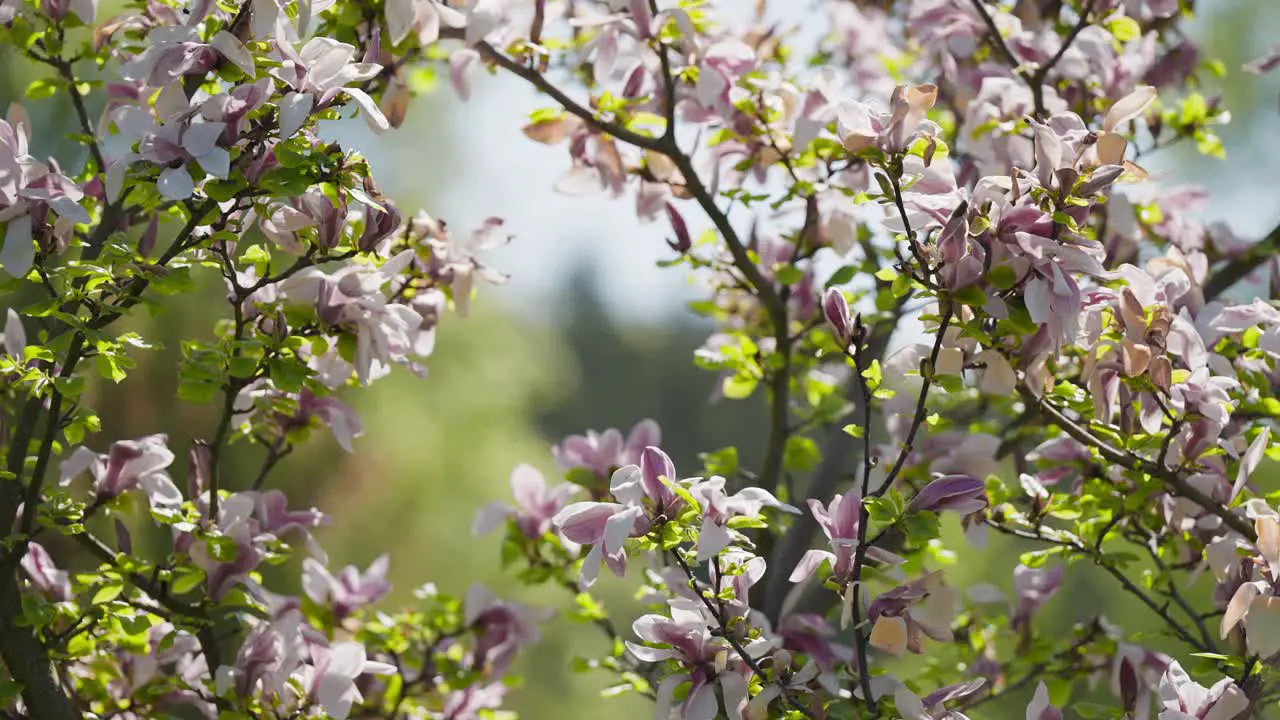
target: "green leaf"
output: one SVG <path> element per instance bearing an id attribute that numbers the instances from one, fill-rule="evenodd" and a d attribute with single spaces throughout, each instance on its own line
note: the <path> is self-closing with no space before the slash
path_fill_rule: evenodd
<path id="1" fill-rule="evenodd" d="M 986 303 L 986 293 L 977 285 L 971 285 L 955 291 L 951 294 L 952 299 L 964 305 L 980 307 Z"/>
<path id="2" fill-rule="evenodd" d="M 722 392 L 725 397 L 729 399 L 744 399 L 748 397 L 753 393 L 757 386 L 759 381 L 755 376 L 742 373 L 736 373 L 725 378 L 722 384 Z"/>
<path id="3" fill-rule="evenodd" d="M 828 288 L 849 283 L 855 277 L 856 269 L 851 265 L 845 265 L 836 270 L 825 283 L 825 287 Z"/>
<path id="4" fill-rule="evenodd" d="M 187 570 L 175 578 L 171 584 L 171 591 L 176 595 L 183 595 L 194 590 L 200 585 L 204 578 L 203 572 L 198 570 Z"/>
<path id="5" fill-rule="evenodd" d="M 1122 43 L 1126 43 L 1141 37 L 1142 31 L 1140 24 L 1132 18 L 1122 15 L 1113 15 L 1106 23 L 1106 27 L 1111 33 L 1116 40 Z"/>
<path id="6" fill-rule="evenodd" d="M 793 435 L 787 439 L 784 454 L 784 466 L 789 470 L 803 472 L 810 470 L 821 461 L 821 452 L 817 444 L 813 439 L 803 436 Z"/>
<path id="7" fill-rule="evenodd" d="M 987 280 L 990 284 L 999 289 L 1004 290 L 1010 289 L 1016 284 L 1017 278 L 1016 274 L 1012 268 L 1004 265 L 1001 265 L 991 269 L 987 276 Z"/>
<path id="8" fill-rule="evenodd" d="M 775 274 L 777 281 L 783 285 L 793 285 L 799 282 L 803 279 L 803 271 L 793 265 L 788 264 L 780 266 L 776 269 Z"/>
<path id="9" fill-rule="evenodd" d="M 121 582 L 117 581 L 100 587 L 94 592 L 90 602 L 94 605 L 102 604 L 113 600 L 122 594 L 124 588 Z"/>
<path id="10" fill-rule="evenodd" d="M 702 459 L 708 475 L 731 476 L 737 472 L 739 466 L 738 449 L 731 446 L 703 454 Z"/>
<path id="11" fill-rule="evenodd" d="M 910 292 L 911 282 L 910 278 L 905 275 L 899 275 L 893 279 L 891 286 L 891 293 L 894 298 L 901 298 L 905 296 Z"/>
<path id="12" fill-rule="evenodd" d="M 26 89 L 25 94 L 28 99 L 37 100 L 49 98 L 57 92 L 61 84 L 59 80 L 55 78 L 42 78 L 31 82 Z"/>
<path id="13" fill-rule="evenodd" d="M 873 359 L 870 365 L 862 371 L 861 375 L 867 382 L 868 387 L 873 391 L 879 388 L 883 380 L 882 369 L 878 359 Z"/>
<path id="14" fill-rule="evenodd" d="M 117 356 L 103 354 L 97 356 L 96 363 L 99 374 L 103 377 L 109 379 L 116 383 L 121 383 L 128 375 L 122 367 Z"/>

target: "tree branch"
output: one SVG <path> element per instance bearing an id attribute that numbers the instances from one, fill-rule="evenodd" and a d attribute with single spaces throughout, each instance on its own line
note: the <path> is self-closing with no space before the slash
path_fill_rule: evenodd
<path id="1" fill-rule="evenodd" d="M 1216 501 L 1193 486 L 1182 476 L 1136 454 L 1113 447 L 1067 416 L 1058 408 L 1033 393 L 1024 385 L 1020 385 L 1019 390 L 1025 401 L 1036 407 L 1056 425 L 1074 439 L 1097 450 L 1103 458 L 1129 469 L 1145 473 L 1159 479 L 1172 490 L 1174 494 L 1190 500 L 1201 506 L 1204 510 L 1219 517 L 1225 524 L 1251 541 L 1256 541 L 1257 537 L 1253 526 L 1243 517 L 1232 512 L 1221 503 Z"/>
<path id="2" fill-rule="evenodd" d="M 1277 225 L 1267 236 L 1247 249 L 1244 253 L 1226 263 L 1205 280 L 1203 291 L 1206 302 L 1214 300 L 1242 279 L 1276 256 L 1280 248 L 1280 225 Z"/>

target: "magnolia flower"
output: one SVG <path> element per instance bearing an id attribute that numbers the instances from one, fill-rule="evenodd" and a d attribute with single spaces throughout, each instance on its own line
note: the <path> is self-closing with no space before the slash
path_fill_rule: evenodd
<path id="1" fill-rule="evenodd" d="M 812 577 L 825 561 L 831 563 L 832 576 L 845 581 L 851 577 L 860 521 L 861 499 L 855 492 L 846 495 L 836 494 L 826 507 L 817 499 L 808 500 L 810 511 L 828 538 L 830 550 L 810 549 L 802 557 L 793 570 L 789 578 L 792 583 L 798 583 Z M 871 545 L 866 551 L 866 558 L 896 565 L 902 560 L 891 553 Z"/>
<path id="2" fill-rule="evenodd" d="M 272 94 L 273 86 L 270 78 L 264 77 L 256 82 L 245 85 L 236 85 L 227 92 L 214 95 L 201 104 L 200 111 L 203 117 L 210 122 L 219 122 L 225 124 L 221 140 L 224 145 L 230 146 L 238 140 L 248 127 L 248 114 L 263 106 Z"/>
<path id="3" fill-rule="evenodd" d="M 502 682 L 494 682 L 487 684 L 473 684 L 450 692 L 446 698 L 440 716 L 442 720 L 480 720 L 494 716 L 486 711 L 498 710 L 509 687 Z"/>
<path id="4" fill-rule="evenodd" d="M 1026 627 L 1035 611 L 1058 591 L 1061 585 L 1064 573 L 1064 567 L 1060 565 L 1050 570 L 1028 567 L 1020 564 L 1014 570 L 1013 579 L 1014 591 L 1018 600 L 1017 608 L 1012 619 L 1012 626 L 1017 629 Z"/>
<path id="5" fill-rule="evenodd" d="M 346 720 L 354 704 L 363 700 L 355 681 L 363 674 L 391 675 L 397 671 L 396 667 L 386 663 L 368 660 L 364 646 L 355 642 L 342 642 L 329 647 L 313 645 L 311 651 L 313 664 L 304 675 L 304 682 L 309 700 L 321 706 L 332 720 Z"/>
<path id="6" fill-rule="evenodd" d="M 1176 660 L 1169 665 L 1159 686 L 1159 698 L 1161 706 L 1158 720 L 1232 720 L 1250 708 L 1250 701 L 1243 691 L 1229 678 L 1224 677 L 1211 688 L 1206 689 L 1190 678 Z"/>
<path id="7" fill-rule="evenodd" d="M 178 677 L 187 682 L 200 682 L 208 678 L 208 667 L 197 638 L 189 632 L 176 629 L 169 621 L 161 621 L 148 629 L 149 649 L 144 653 L 121 653 L 123 663 L 128 669 L 130 686 L 139 688 L 162 674 L 160 670 L 165 669 L 167 675 Z"/>
<path id="8" fill-rule="evenodd" d="M 479 259 L 479 255 L 509 242 L 511 238 L 504 230 L 504 221 L 500 218 L 488 218 L 479 228 L 463 237 L 455 235 L 421 212 L 413 221 L 413 227 L 423 226 L 431 251 L 429 271 L 449 287 L 451 298 L 459 315 L 465 316 L 469 308 L 475 276 L 495 285 L 507 282 L 507 276 L 487 266 Z"/>
<path id="9" fill-rule="evenodd" d="M 237 653 L 234 664 L 218 667 L 214 685 L 221 696 L 234 689 L 242 698 L 261 693 L 264 699 L 292 699 L 292 689 L 287 689 L 291 679 L 301 669 L 308 656 L 302 632 L 304 624 L 297 600 L 266 594 L 268 617 L 257 622 L 248 633 Z"/>
<path id="10" fill-rule="evenodd" d="M 1102 130 L 1097 133 L 1096 151 L 1099 161 L 1104 164 L 1119 165 L 1136 168 L 1124 159 L 1127 141 L 1116 132 L 1124 124 L 1141 116 L 1157 97 L 1156 88 L 1149 86 L 1141 86 L 1113 104 L 1104 116 Z"/>
<path id="11" fill-rule="evenodd" d="M 1275 516 L 1267 515 L 1254 519 L 1257 536 L 1256 547 L 1260 562 L 1268 579 L 1242 583 L 1231 597 L 1220 623 L 1220 636 L 1224 639 L 1242 622 L 1249 651 L 1265 658 L 1280 652 L 1280 598 L 1276 592 L 1277 583 L 1280 579 L 1280 525 Z"/>
<path id="12" fill-rule="evenodd" d="M 538 540 L 551 529 L 553 518 L 567 503 L 568 499 L 581 490 L 578 486 L 567 483 L 560 484 L 549 492 L 543 475 L 536 469 L 524 463 L 514 469 L 510 477 L 511 492 L 520 507 L 516 508 L 502 502 L 491 502 L 478 512 L 473 522 L 472 533 L 476 535 L 487 534 L 497 528 L 509 517 L 514 517 L 522 533 L 529 539 Z"/>
<path id="13" fill-rule="evenodd" d="M 439 38 L 441 27 L 460 28 L 466 26 L 466 16 L 438 0 L 387 0 L 385 11 L 388 33 L 388 39 L 392 45 L 397 45 L 411 32 L 415 32 L 419 43 L 424 47 L 432 44 Z"/>
<path id="14" fill-rule="evenodd" d="M 915 581 L 895 588 L 877 597 L 868 610 L 868 618 L 874 623 L 868 642 L 873 646 L 899 657 L 906 651 L 919 654 L 923 652 L 923 637 L 927 636 L 939 642 L 950 642 L 953 638 L 951 623 L 958 608 L 959 594 L 955 589 L 945 585 L 940 572 L 932 572 Z"/>
<path id="15" fill-rule="evenodd" d="M 932 137 L 940 132 L 940 128 L 926 118 L 927 111 L 933 107 L 938 91 L 935 85 L 901 86 L 896 87 L 891 98 L 889 112 L 877 112 L 871 106 L 855 101 L 847 101 L 839 106 L 837 114 L 837 128 L 841 142 L 850 153 L 856 153 L 868 148 L 875 147 L 887 153 L 903 152 L 917 137 Z"/>
<path id="16" fill-rule="evenodd" d="M 271 69 L 272 75 L 292 88 L 280 101 L 280 135 L 283 140 L 295 135 L 316 107 L 324 108 L 340 94 L 344 94 L 356 103 L 363 112 L 367 123 L 377 132 L 389 128 L 388 121 L 371 97 L 362 90 L 347 85 L 366 81 L 378 75 L 383 68 L 376 63 L 354 62 L 356 47 L 325 37 L 315 37 L 308 41 L 297 52 L 289 42 L 276 43 L 281 57 L 281 67 Z"/>
<path id="17" fill-rule="evenodd" d="M 478 635 L 472 652 L 473 664 L 478 669 L 487 667 L 496 677 L 504 674 L 520 649 L 542 639 L 537 625 L 551 618 L 552 612 L 548 610 L 539 610 L 500 600 L 482 585 L 473 584 L 468 591 L 464 604 L 464 620 Z"/>
<path id="18" fill-rule="evenodd" d="M 137 153 L 125 155 L 114 162 L 106 173 L 106 195 L 110 201 L 118 196 L 125 168 L 139 157 L 162 169 L 157 179 L 157 188 L 161 195 L 172 200 L 183 200 L 195 193 L 195 181 L 192 176 L 191 165 L 195 163 L 204 174 L 224 179 L 230 171 L 230 156 L 227 149 L 218 145 L 226 127 L 224 122 L 196 121 L 195 113 L 179 110 L 167 116 L 163 123 L 157 123 L 151 114 L 137 107 L 126 106 L 118 109 L 113 118 L 123 137 L 137 141 Z"/>
<path id="19" fill-rule="evenodd" d="M 33 585 L 55 602 L 62 602 L 70 600 L 72 596 L 68 572 L 57 568 L 46 549 L 34 541 L 27 543 L 27 550 L 19 564 L 31 580 Z"/>
<path id="20" fill-rule="evenodd" d="M 728 526 L 731 519 L 735 517 L 757 518 L 764 507 L 771 507 L 795 514 L 800 512 L 797 508 L 781 502 L 765 489 L 754 487 L 747 487 L 732 495 L 727 495 L 724 489 L 726 481 L 724 477 L 715 476 L 707 480 L 694 484 L 690 489 L 691 494 L 699 501 L 703 519 L 697 543 L 697 561 L 704 562 L 715 556 L 731 544 L 733 538 Z"/>
<path id="21" fill-rule="evenodd" d="M 329 428 L 335 440 L 342 449 L 349 453 L 354 452 L 353 441 L 364 434 L 363 426 L 359 417 L 350 406 L 333 396 L 319 396 L 305 386 L 298 394 L 298 407 L 296 413 L 285 423 L 286 427 L 291 426 L 308 426 L 314 418 Z"/>
<path id="22" fill-rule="evenodd" d="M 378 557 L 363 574 L 354 566 L 345 566 L 336 578 L 319 562 L 310 557 L 303 561 L 302 587 L 307 596 L 320 605 L 332 608 L 335 618 L 340 621 L 356 610 L 376 602 L 387 595 L 391 588 L 387 575 L 389 557 L 385 554 Z"/>
<path id="23" fill-rule="evenodd" d="M 412 308 L 397 302 L 388 302 L 381 289 L 395 278 L 414 260 L 414 250 L 405 250 L 375 269 L 350 264 L 330 274 L 312 266 L 281 283 L 280 292 L 291 301 L 313 305 L 320 319 L 330 325 L 352 328 L 356 336 L 355 361 L 354 371 L 362 384 L 368 384 L 377 372 L 394 362 L 406 362 L 415 345 L 416 335 L 424 319 Z"/>
<path id="24" fill-rule="evenodd" d="M 216 66 L 220 58 L 224 58 L 235 65 L 251 79 L 256 75 L 253 56 L 233 34 L 224 30 L 217 32 L 208 44 L 201 41 L 198 28 L 190 25 L 163 25 L 153 29 L 147 36 L 148 47 L 122 65 L 121 74 L 126 80 L 141 81 L 152 87 L 162 87 L 181 80 L 185 75 L 204 75 Z"/>
<path id="25" fill-rule="evenodd" d="M 319 187 L 312 187 L 301 194 L 272 206 L 269 214 L 260 220 L 260 227 L 264 234 L 289 253 L 302 254 L 308 249 L 299 238 L 300 231 L 315 228 L 313 245 L 323 250 L 331 250 L 342 240 L 346 224 L 346 200 L 340 194 L 336 205 Z"/>
<path id="26" fill-rule="evenodd" d="M 975 680 L 959 683 L 936 690 L 922 699 L 915 695 L 904 684 L 899 684 L 894 693 L 895 706 L 904 720 L 968 720 L 968 716 L 960 712 L 947 709 L 945 703 L 970 697 L 984 687 L 987 680 L 980 678 Z"/>
<path id="27" fill-rule="evenodd" d="M 832 641 L 837 635 L 837 631 L 822 615 L 807 613 L 793 613 L 787 615 L 777 629 L 785 648 L 801 653 L 815 661 L 824 675 L 833 674 L 840 663 L 854 663 L 854 652 L 852 648 Z"/>
<path id="28" fill-rule="evenodd" d="M 591 430 L 582 435 L 570 435 L 551 450 L 558 464 L 565 469 L 583 468 L 592 471 L 602 480 L 606 479 L 618 468 L 629 465 L 638 465 L 641 461 L 641 455 L 645 447 L 661 445 L 661 432 L 657 423 L 649 418 L 636 424 L 624 440 L 619 430 L 611 428 L 601 433 Z"/>
<path id="29" fill-rule="evenodd" d="M 642 616 L 633 623 L 633 630 L 640 639 L 661 647 L 653 647 L 626 641 L 627 650 L 641 662 L 656 663 L 675 658 L 681 662 L 682 670 L 663 678 L 656 690 L 655 719 L 665 719 L 672 716 L 675 688 L 684 683 L 691 683 L 688 692 L 675 713 L 683 720 L 713 720 L 720 711 L 721 703 L 717 700 L 716 685 L 720 687 L 726 716 L 735 717 L 747 700 L 747 681 L 743 675 L 728 668 L 726 664 L 732 659 L 727 641 L 711 634 L 701 601 L 687 598 L 676 598 L 668 601 L 670 616 L 651 614 Z"/>
<path id="30" fill-rule="evenodd" d="M 55 162 L 45 166 L 27 152 L 32 124 L 21 105 L 15 103 L 10 106 L 6 120 L 0 120 L 0 223 L 3 227 L 3 246 L 0 250 L 0 268 L 14 277 L 23 277 L 30 271 L 35 255 L 34 238 L 46 223 L 46 210 L 51 210 L 58 216 L 52 230 L 55 237 L 64 238 L 73 231 L 75 224 L 91 222 L 89 215 L 80 204 L 85 192 L 61 173 Z"/>
<path id="31" fill-rule="evenodd" d="M 75 15 L 83 24 L 91 26 L 95 23 L 98 0 L 41 0 L 41 10 L 52 20 L 58 22 L 65 18 L 68 13 Z"/>
<path id="32" fill-rule="evenodd" d="M 82 446 L 75 449 L 60 465 L 60 485 L 65 486 L 83 472 L 88 471 L 94 477 L 93 488 L 98 503 L 108 500 L 138 487 L 146 493 L 153 512 L 160 514 L 173 514 L 183 502 L 182 495 L 165 470 L 176 458 L 167 446 L 167 435 L 157 434 L 136 440 L 115 442 L 104 456 Z"/>
<path id="33" fill-rule="evenodd" d="M 571 504 L 556 514 L 552 522 L 567 539 L 581 545 L 591 544 L 592 548 L 583 561 L 580 581 L 585 589 L 596 581 L 602 560 L 619 578 L 625 574 L 627 560 L 624 545 L 626 539 L 647 534 L 651 527 L 650 510 L 658 514 L 678 512 L 683 503 L 668 484 L 675 481 L 675 468 L 669 457 L 656 447 L 649 447 L 641 454 L 641 466 L 630 465 L 615 471 L 610 481 L 610 492 L 618 502 L 582 502 Z"/>

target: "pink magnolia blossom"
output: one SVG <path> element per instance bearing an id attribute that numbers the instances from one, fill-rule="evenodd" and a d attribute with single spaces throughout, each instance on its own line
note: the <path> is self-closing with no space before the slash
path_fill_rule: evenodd
<path id="1" fill-rule="evenodd" d="M 31 580 L 34 586 L 55 602 L 63 602 L 72 599 L 70 580 L 68 572 L 57 568 L 47 550 L 37 542 L 28 542 L 26 552 L 19 564 Z"/>
<path id="2" fill-rule="evenodd" d="M 77 447 L 60 465 L 60 484 L 66 486 L 77 476 L 87 471 L 94 477 L 93 490 L 98 501 L 106 501 L 130 490 L 141 489 L 146 493 L 153 512 L 164 514 L 173 514 L 183 502 L 182 495 L 165 470 L 176 458 L 168 448 L 166 435 L 158 434 L 144 437 L 138 440 L 115 442 L 106 454 L 98 454 L 84 447 Z"/>
<path id="3" fill-rule="evenodd" d="M 477 634 L 476 644 L 472 651 L 472 661 L 476 668 L 487 668 L 498 675 L 504 674 L 520 649 L 541 640 L 541 634 L 537 626 L 551 617 L 551 611 L 531 608 L 514 603 L 500 600 L 486 588 L 474 583 L 468 591 L 464 604 L 464 620 Z"/>
<path id="4" fill-rule="evenodd" d="M 337 620 L 342 620 L 357 610 L 372 604 L 386 596 L 392 588 L 387 576 L 389 557 L 384 554 L 375 559 L 364 573 L 353 566 L 345 566 L 335 578 L 319 561 L 309 557 L 303 561 L 302 585 L 306 595 L 319 605 L 331 608 Z"/>
<path id="5" fill-rule="evenodd" d="M 1190 678 L 1175 660 L 1169 666 L 1161 682 L 1159 690 L 1160 709 L 1159 720 L 1231 720 L 1250 707 L 1250 701 L 1241 689 L 1229 678 L 1223 678 L 1207 689 Z"/>
<path id="6" fill-rule="evenodd" d="M 565 469 L 583 468 L 592 471 L 602 480 L 607 479 L 616 469 L 629 465 L 639 465 L 644 447 L 661 445 L 661 430 L 655 421 L 646 418 L 635 425 L 624 440 L 619 430 L 611 428 L 599 433 L 591 429 L 580 435 L 570 435 L 551 449 L 558 464 Z"/>
<path id="7" fill-rule="evenodd" d="M 566 482 L 549 490 L 541 473 L 531 466 L 522 463 L 511 472 L 510 483 L 512 493 L 519 507 L 512 507 L 506 503 L 496 502 L 489 503 L 478 512 L 473 522 L 472 533 L 476 535 L 486 534 L 496 529 L 510 517 L 514 517 L 522 533 L 531 540 L 539 539 L 552 528 L 553 518 L 567 505 L 568 499 L 580 491 L 579 487 Z"/>
<path id="8" fill-rule="evenodd" d="M 351 85 L 369 80 L 383 70 L 376 63 L 354 62 L 356 47 L 329 38 L 317 37 L 309 40 L 297 51 L 290 42 L 278 42 L 277 47 L 281 61 L 280 67 L 271 69 L 272 75 L 291 88 L 280 101 L 280 134 L 282 139 L 290 137 L 296 133 L 315 109 L 326 107 L 339 95 L 345 95 L 359 106 L 368 125 L 376 131 L 386 130 L 390 124 L 372 98 L 362 90 Z"/>

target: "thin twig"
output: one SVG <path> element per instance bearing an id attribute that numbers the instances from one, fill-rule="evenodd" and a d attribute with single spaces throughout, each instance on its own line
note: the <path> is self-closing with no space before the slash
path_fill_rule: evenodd
<path id="1" fill-rule="evenodd" d="M 688 577 L 695 593 L 700 598 L 719 626 L 720 631 L 719 636 L 724 638 L 748 667 L 763 681 L 766 676 L 756 660 L 752 658 L 740 641 L 730 632 L 726 624 L 721 610 L 705 596 L 698 586 L 698 582 L 692 570 L 678 549 L 671 550 L 670 554 Z M 799 712 L 807 718 L 814 718 L 812 711 L 794 698 L 787 687 L 778 684 L 781 695 L 792 708 Z"/>
<path id="2" fill-rule="evenodd" d="M 1143 472 L 1159 479 L 1177 495 L 1190 500 L 1221 519 L 1227 525 L 1251 541 L 1256 541 L 1257 537 L 1253 526 L 1243 517 L 1232 512 L 1227 508 L 1190 484 L 1186 478 L 1132 452 L 1115 448 L 1067 416 L 1062 411 L 1042 397 L 1037 397 L 1026 385 L 1019 385 L 1019 391 L 1027 402 L 1035 406 L 1067 434 L 1078 441 L 1097 450 L 1104 459 L 1132 470 Z"/>

